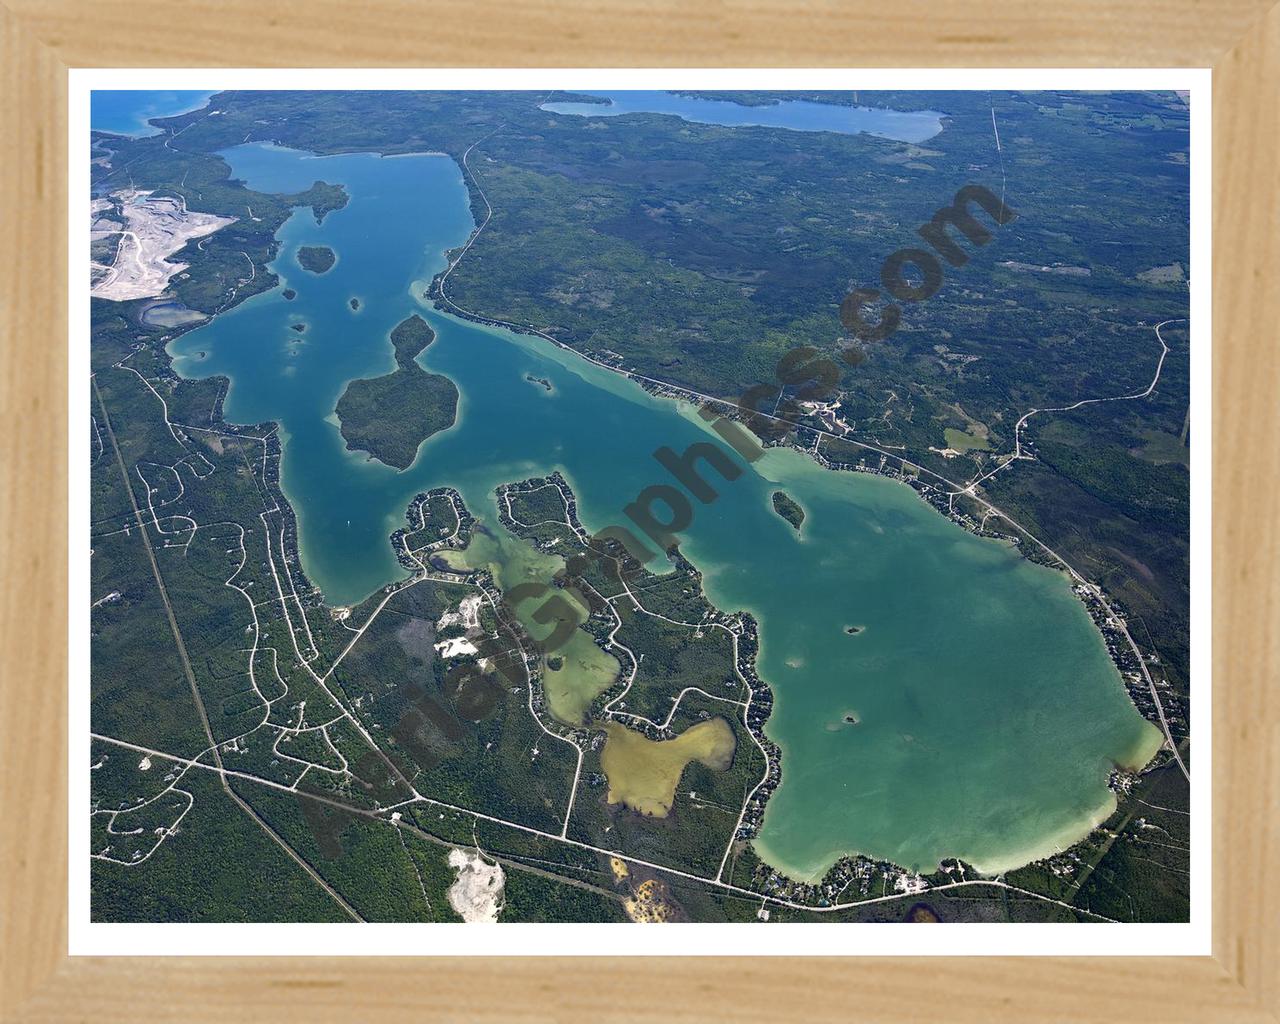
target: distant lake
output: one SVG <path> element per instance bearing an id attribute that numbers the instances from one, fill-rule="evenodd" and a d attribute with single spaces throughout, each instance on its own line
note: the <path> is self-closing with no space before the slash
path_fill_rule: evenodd
<path id="1" fill-rule="evenodd" d="M 919 143 L 941 132 L 942 113 L 930 110 L 909 111 L 820 103 L 803 100 L 787 100 L 764 106 L 747 106 L 731 101 L 689 97 L 668 92 L 636 90 L 580 93 L 607 99 L 608 103 L 556 102 L 542 104 L 540 109 L 553 113 L 607 117 L 638 113 L 672 114 L 689 122 L 727 126 L 761 126 L 808 132 L 863 133 L 909 143 Z"/>
<path id="2" fill-rule="evenodd" d="M 1097 630 L 1063 574 L 1030 562 L 1006 545 L 965 532 L 899 482 L 867 474 L 827 471 L 796 449 L 774 448 L 731 483 L 714 478 L 722 499 L 699 507 L 680 548 L 702 572 L 706 594 L 721 610 L 750 610 L 760 624 L 759 672 L 776 694 L 767 732 L 783 750 L 783 781 L 770 800 L 756 850 L 798 878 L 818 878 L 842 853 L 856 851 L 931 871 L 943 857 L 959 857 L 989 871 L 1008 869 L 1072 844 L 1115 809 L 1107 778 L 1115 764 L 1142 765 L 1158 746 L 1161 734 L 1135 711 Z M 278 284 L 169 343 L 176 372 L 188 377 L 229 376 L 224 412 L 231 423 L 279 422 L 283 449 L 279 482 L 296 511 L 302 566 L 332 604 L 353 604 L 404 574 L 388 541 L 415 492 L 454 485 L 474 514 L 498 532 L 495 486 L 561 470 L 577 493 L 579 516 L 589 532 L 627 521 L 622 508 L 645 487 L 668 479 L 651 453 L 718 439 L 691 407 L 650 395 L 633 382 L 536 338 L 461 320 L 430 308 L 422 291 L 474 228 L 464 176 L 450 157 L 347 154 L 320 158 L 263 143 L 225 150 L 231 173 L 263 191 L 296 193 L 318 179 L 345 185 L 351 201 L 318 224 L 309 209 L 297 209 L 279 231 Z M 402 473 L 346 449 L 333 410 L 348 381 L 394 369 L 390 329 L 416 311 L 438 336 L 417 361 L 454 381 L 461 393 L 457 424 L 425 441 L 414 464 Z M 300 245 L 328 245 L 340 259 L 323 277 L 306 273 L 293 260 Z M 807 512 L 801 534 L 774 511 L 770 495 L 782 489 Z M 301 339 L 289 326 L 301 319 L 310 325 Z"/>
<path id="3" fill-rule="evenodd" d="M 174 116 L 203 106 L 215 92 L 209 91 L 138 90 L 92 90 L 91 95 L 91 128 L 100 131 L 140 137 L 158 134 L 159 130 L 147 122 L 152 118 Z"/>

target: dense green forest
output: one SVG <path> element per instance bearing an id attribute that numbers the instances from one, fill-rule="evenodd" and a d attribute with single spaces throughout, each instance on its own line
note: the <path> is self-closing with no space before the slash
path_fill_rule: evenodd
<path id="1" fill-rule="evenodd" d="M 326 273 L 336 263 L 336 254 L 328 246 L 300 246 L 296 252 L 295 257 L 298 264 L 305 270 L 318 275 Z"/>
<path id="2" fill-rule="evenodd" d="M 783 491 L 777 491 L 772 494 L 772 505 L 777 514 L 791 524 L 798 532 L 801 528 L 805 517 L 804 509 Z"/>

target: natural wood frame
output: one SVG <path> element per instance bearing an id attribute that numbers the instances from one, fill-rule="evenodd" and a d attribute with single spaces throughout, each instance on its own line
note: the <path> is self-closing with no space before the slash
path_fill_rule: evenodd
<path id="1" fill-rule="evenodd" d="M 0 689 L 0 1007 L 4 1020 L 255 1017 L 508 1020 L 703 1019 L 731 1014 L 740 1020 L 837 1019 L 983 1021 L 1280 1020 L 1280 745 L 1277 632 L 1280 600 L 1274 478 L 1280 474 L 1280 350 L 1273 341 L 1280 318 L 1280 291 L 1262 273 L 1279 265 L 1280 9 L 1267 0 L 1037 3 L 815 0 L 794 9 L 781 0 L 702 4 L 655 0 L 636 10 L 572 0 L 522 6 L 474 0 L 276 3 L 231 0 L 215 5 L 162 0 L 140 7 L 113 0 L 3 0 L 0 17 L 4 160 L 0 183 Z M 66 314 L 66 71 L 73 66 L 260 66 L 301 62 L 314 66 L 1210 66 L 1214 67 L 1214 955 L 1203 958 L 887 959 L 484 960 L 67 958 Z"/>

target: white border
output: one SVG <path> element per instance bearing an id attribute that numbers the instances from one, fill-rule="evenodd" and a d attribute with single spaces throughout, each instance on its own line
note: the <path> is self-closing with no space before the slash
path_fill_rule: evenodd
<path id="1" fill-rule="evenodd" d="M 1191 695 L 1196 723 L 1196 748 L 1191 773 L 1191 922 L 1184 924 L 955 924 L 939 929 L 894 924 L 776 924 L 764 930 L 747 924 L 705 924 L 653 929 L 603 924 L 517 924 L 485 929 L 446 924 L 109 924 L 89 922 L 89 826 L 85 809 L 90 803 L 85 744 L 69 741 L 69 950 L 71 955 L 387 955 L 426 954 L 513 956 L 586 954 L 703 955 L 1209 955 L 1211 951 L 1211 568 L 1211 190 L 1211 73 L 1209 69 L 848 69 L 618 70 L 460 69 L 71 69 L 69 70 L 69 363 L 71 379 L 69 410 L 69 738 L 89 734 L 89 582 L 87 538 L 90 533 L 88 445 L 83 444 L 84 376 L 89 359 L 88 233 L 85 229 L 89 196 L 89 92 L 93 89 L 579 89 L 802 89 L 1191 90 L 1191 392 L 1193 415 L 1191 519 Z"/>

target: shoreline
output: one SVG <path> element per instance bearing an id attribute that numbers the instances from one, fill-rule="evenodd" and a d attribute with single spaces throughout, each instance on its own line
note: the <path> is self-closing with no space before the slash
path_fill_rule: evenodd
<path id="1" fill-rule="evenodd" d="M 690 403 L 696 408 L 699 403 L 687 396 L 693 393 L 674 385 L 667 385 L 624 369 L 619 365 L 609 365 L 545 333 L 531 328 L 527 329 L 499 320 L 486 318 L 469 314 L 455 306 L 450 310 L 443 309 L 438 301 L 434 304 L 437 309 L 486 326 L 507 330 L 517 334 L 537 336 L 549 341 L 557 347 L 605 368 L 610 369 L 621 376 L 629 378 L 654 397 L 675 398 L 683 402 Z M 314 590 L 301 567 L 301 556 L 297 531 L 297 518 L 291 502 L 284 496 L 279 484 L 279 455 L 282 447 L 279 436 L 278 423 L 267 436 L 269 442 L 275 445 L 273 455 L 276 468 L 272 476 L 273 488 L 271 492 L 285 518 L 286 541 L 289 551 L 296 558 L 288 560 L 290 572 L 296 571 L 300 580 L 306 585 L 305 591 L 300 588 L 299 593 L 306 593 L 309 598 Z M 821 442 L 822 432 L 802 424 L 797 424 L 797 431 L 808 429 L 817 435 L 817 441 L 811 453 L 797 442 L 788 441 L 785 447 L 793 447 L 800 451 L 808 453 L 824 468 L 832 470 L 859 471 L 870 472 L 896 479 L 913 487 L 924 500 L 929 501 L 928 495 L 921 493 L 921 488 L 913 486 L 913 479 L 909 479 L 906 470 L 908 464 L 905 459 L 885 453 L 866 445 L 860 446 L 881 455 L 879 468 L 875 470 L 836 465 L 823 457 L 818 449 Z M 985 534 L 973 526 L 973 520 L 964 517 L 962 513 L 951 514 L 934 505 L 935 509 L 968 530 L 982 536 L 990 536 L 1007 540 L 1017 545 L 1025 557 L 1032 561 L 1038 561 L 1028 554 L 1028 548 L 1016 537 L 995 533 Z M 778 753 L 777 759 L 770 759 L 766 753 L 766 774 L 760 785 L 770 782 L 770 769 L 776 765 L 776 779 L 772 787 L 758 794 L 753 792 L 752 799 L 759 805 L 761 818 L 769 797 L 781 778 L 781 749 L 777 747 Z M 756 629 L 756 620 L 747 612 L 741 612 L 743 616 L 750 621 L 752 629 L 752 637 L 756 642 L 756 647 L 745 663 L 739 663 L 739 672 L 745 667 L 749 669 L 753 677 L 760 679 L 755 673 L 755 661 L 758 654 L 758 633 Z M 240 432 L 240 428 L 226 422 L 222 417 L 222 404 L 225 394 L 225 388 L 223 394 L 219 399 L 215 407 L 217 415 L 216 422 L 228 428 L 230 432 Z M 455 264 L 450 262 L 447 267 L 432 280 L 432 288 L 440 281 L 439 295 L 441 301 L 453 305 L 443 294 L 443 279 Z M 871 861 L 857 854 L 847 854 L 844 859 L 852 862 Z M 761 694 L 768 693 L 770 706 L 772 702 L 772 690 L 764 682 L 760 680 Z M 763 737 L 763 725 L 769 716 L 766 710 L 759 722 L 761 740 L 772 743 Z M 899 463 L 899 469 L 895 471 L 886 471 L 890 461 L 896 459 Z M 185 329 L 172 334 L 168 341 L 172 341 L 183 334 Z M 841 866 L 839 861 L 826 875 L 831 875 Z M 725 400 L 715 399 L 723 405 L 730 406 Z M 1067 571 L 1071 568 L 1064 562 L 1061 562 Z M 397 580 L 387 584 L 391 586 L 397 585 Z M 743 824 L 749 824 L 744 814 Z M 1041 562 L 1040 564 L 1052 565 L 1052 562 Z M 233 303 L 232 307 L 239 304 L 240 300 Z M 272 442 L 271 438 L 273 432 L 276 436 Z M 167 342 L 164 346 L 167 354 Z M 1026 863 L 1035 863 L 1034 859 Z M 1092 827 L 1085 835 L 1092 832 Z M 172 373 L 172 362 L 169 367 Z M 920 479 L 916 476 L 914 482 Z"/>
<path id="2" fill-rule="evenodd" d="M 1016 549 L 1023 559 L 1065 576 L 1076 599 L 1084 606 L 1099 641 L 1103 643 L 1130 702 L 1142 719 L 1157 730 L 1156 749 L 1134 773 L 1144 774 L 1161 763 L 1161 751 L 1168 748 L 1151 700 L 1142 700 L 1148 693 L 1134 671 L 1137 663 L 1122 644 L 1123 634 L 1115 627 L 1115 616 L 1099 588 L 1077 580 L 1070 566 L 1059 557 L 1029 543 L 1017 532 L 983 528 L 983 523 L 951 507 L 943 488 L 921 480 L 922 474 L 937 475 L 902 458 L 853 440 L 848 442 L 876 457 L 871 464 L 850 465 L 833 462 L 821 450 L 825 432 L 804 424 L 797 424 L 785 443 L 764 446 L 791 448 L 806 456 L 823 469 L 834 472 L 865 472 L 907 485 L 936 512 L 971 534 Z M 695 409 L 708 404 L 717 404 L 733 419 L 736 409 L 727 401 L 699 396 L 679 386 L 658 383 L 617 365 L 609 365 L 534 328 L 521 329 L 498 319 L 469 314 L 441 295 L 439 286 L 443 273 L 437 275 L 428 294 L 438 311 L 490 328 L 549 341 L 557 348 L 631 380 L 652 397 L 671 399 L 679 406 Z M 1062 828 L 1042 844 L 1034 844 L 1031 858 L 998 870 L 995 874 L 1034 864 L 1088 841 L 1116 807 L 1113 790 L 1112 811 L 1100 817 L 1092 812 L 1082 824 Z M 761 718 L 759 739 L 774 749 L 770 765 L 777 765 L 776 777 L 761 779 L 769 788 L 753 800 L 760 812 L 743 821 L 756 829 L 739 837 L 747 840 L 757 834 L 769 797 L 781 782 L 781 763 L 786 751 L 763 733 L 767 715 Z M 786 873 L 786 867 L 772 865 L 792 881 L 821 888 L 833 877 L 842 876 L 853 866 L 875 864 L 905 873 L 903 866 L 855 852 L 846 852 L 820 879 L 807 883 Z M 750 621 L 758 644 L 758 618 L 745 608 L 736 612 Z M 806 430 L 815 436 L 814 446 L 801 444 L 797 435 Z M 758 679 L 754 656 L 748 664 L 738 666 Z M 760 685 L 767 691 L 772 711 L 773 689 L 762 679 Z M 945 856 L 934 870 L 942 870 L 947 861 L 964 862 Z M 1072 838 L 1065 848 L 1058 841 L 1069 834 Z M 1000 512 L 995 515 L 1020 530 Z"/>
<path id="3" fill-rule="evenodd" d="M 966 495 L 987 506 L 989 515 L 980 523 L 964 513 L 955 511 L 949 499 L 942 508 L 946 494 L 938 485 L 921 482 L 922 473 L 953 487 L 957 485 L 928 469 L 899 456 L 851 438 L 835 435 L 825 429 L 774 417 L 792 427 L 783 443 L 764 444 L 764 448 L 787 447 L 807 455 L 825 469 L 837 472 L 865 472 L 903 482 L 937 512 L 971 534 L 1014 546 L 1025 560 L 1065 573 L 1076 581 L 1071 587 L 1087 610 L 1119 673 L 1125 690 L 1138 713 L 1158 728 L 1162 726 L 1155 702 L 1141 678 L 1132 678 L 1142 659 L 1126 649 L 1120 640 L 1128 638 L 1123 617 L 1114 613 L 1114 599 L 1108 599 L 1100 585 L 1087 583 L 1067 562 L 1006 515 L 973 494 Z M 699 408 L 715 405 L 721 416 L 741 422 L 736 405 L 728 400 L 700 394 L 684 387 L 646 377 L 622 366 L 622 357 L 605 360 L 597 353 L 579 350 L 541 330 L 469 312 L 448 299 L 443 290 L 444 280 L 457 263 L 452 262 L 433 278 L 424 298 L 433 302 L 437 310 L 480 325 L 541 339 L 633 382 L 650 395 Z M 821 453 L 821 443 L 829 438 L 880 456 L 878 466 L 837 464 Z M 982 525 L 990 515 L 1009 524 L 1015 532 L 988 530 Z M 799 443 L 799 432 L 807 431 L 814 436 L 813 446 Z M 1176 695 L 1167 687 L 1162 695 L 1166 701 L 1176 702 Z M 1023 543 L 1023 537 L 1031 539 L 1039 548 Z"/>
<path id="4" fill-rule="evenodd" d="M 116 129 L 106 129 L 90 124 L 90 131 L 128 139 L 143 139 L 165 134 L 165 129 L 152 125 L 152 121 L 181 117 L 204 109 L 220 90 L 211 91 L 206 93 L 202 90 L 196 90 L 203 94 L 203 98 L 180 110 L 146 116 L 135 114 L 134 119 L 141 122 L 141 126 L 133 132 L 127 132 Z M 108 93 L 114 90 L 101 90 Z"/>
<path id="5" fill-rule="evenodd" d="M 744 635 L 751 643 L 747 644 L 747 650 L 739 649 L 738 670 L 753 693 L 751 704 L 754 713 L 747 725 L 749 730 L 766 751 L 766 770 L 757 791 L 753 793 L 735 839 L 748 840 L 754 838 L 773 792 L 781 782 L 781 764 L 786 751 L 764 734 L 764 726 L 771 714 L 774 695 L 772 687 L 759 677 L 756 667 L 759 651 L 758 619 L 749 609 L 734 612 L 732 617 L 741 619 L 745 627 Z M 851 870 L 873 864 L 905 876 L 911 874 L 905 868 L 892 862 L 875 859 L 858 852 L 846 851 L 829 870 L 816 880 L 794 877 L 805 873 L 796 871 L 794 876 L 785 865 L 768 863 L 795 884 L 812 887 L 815 892 L 820 890 L 829 877 L 842 877 Z M 311 595 L 315 589 L 301 567 L 295 516 L 291 518 L 294 528 L 287 531 L 286 540 L 291 553 L 299 552 L 299 563 L 291 563 L 290 568 L 296 571 L 300 594 Z M 253 429 L 227 423 L 222 417 L 222 403 L 226 393 L 225 388 L 216 405 L 216 420 L 235 433 L 250 433 Z M 279 487 L 278 470 L 274 475 L 272 493 L 279 505 L 291 514 L 293 506 Z M 408 582 L 412 577 L 389 581 L 377 589 L 384 590 L 388 587 L 398 588 Z M 656 397 L 680 398 L 677 404 L 692 405 L 681 396 L 656 394 L 645 387 L 646 392 Z M 569 483 L 558 468 L 542 480 L 560 478 L 568 488 Z M 1033 863 L 1060 851 L 1056 843 L 1042 857 L 1029 859 L 1026 864 Z M 1086 840 L 1098 826 L 1094 822 L 1076 842 Z M 874 473 L 904 482 L 895 471 Z M 832 471 L 859 471 L 848 467 L 822 466 Z M 575 503 L 570 506 L 576 525 L 581 529 L 581 523 L 577 518 L 577 509 Z M 278 439 L 274 439 L 275 449 L 271 454 L 278 455 L 280 446 Z M 607 701 L 609 694 L 607 690 L 599 699 Z M 544 721 L 544 725 L 554 725 L 549 721 Z M 758 853 L 764 860 L 764 850 Z M 401 566 L 410 568 L 401 560 Z M 1006 538 L 1016 543 L 1016 538 Z M 792 445 L 774 447 L 798 447 Z"/>

